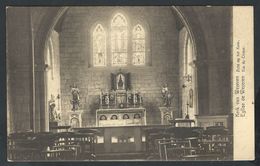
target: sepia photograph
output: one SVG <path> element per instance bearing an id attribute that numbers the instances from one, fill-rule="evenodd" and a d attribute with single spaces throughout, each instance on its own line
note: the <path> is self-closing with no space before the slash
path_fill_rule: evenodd
<path id="1" fill-rule="evenodd" d="M 45 162 L 62 161 L 189 161 L 201 160 L 220 161 L 254 159 L 254 104 L 254 84 L 247 81 L 253 78 L 253 59 L 252 44 L 253 24 L 252 7 L 216 6 L 59 6 L 52 7 L 42 6 L 21 7 L 7 6 L 6 11 L 6 56 L 7 90 L 7 162 L 28 162 L 41 161 Z M 241 20 L 248 24 L 240 25 Z"/>

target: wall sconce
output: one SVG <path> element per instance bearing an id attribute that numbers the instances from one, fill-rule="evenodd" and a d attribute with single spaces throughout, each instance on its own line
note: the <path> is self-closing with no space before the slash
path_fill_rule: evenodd
<path id="1" fill-rule="evenodd" d="M 46 64 L 44 66 L 44 71 L 48 71 L 49 66 L 50 65 Z"/>
<path id="2" fill-rule="evenodd" d="M 186 88 L 187 87 L 184 83 L 182 86 L 182 88 Z"/>

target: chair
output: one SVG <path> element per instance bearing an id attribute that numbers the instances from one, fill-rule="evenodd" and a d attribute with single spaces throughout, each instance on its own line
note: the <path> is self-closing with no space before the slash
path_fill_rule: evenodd
<path id="1" fill-rule="evenodd" d="M 148 160 L 153 159 L 157 159 L 159 156 L 160 155 L 158 143 L 158 139 L 162 139 L 165 138 L 165 139 L 169 137 L 169 135 L 164 133 L 165 129 L 165 127 L 153 127 L 143 130 L 145 131 L 146 143 L 146 150 L 147 158 Z"/>
<path id="2" fill-rule="evenodd" d="M 45 160 L 75 160 L 77 155 L 78 147 L 75 141 L 74 133 L 72 132 L 62 132 L 60 133 L 55 133 L 53 136 L 53 140 L 54 138 L 53 144 L 50 144 L 46 149 L 42 151 L 44 161 Z"/>
<path id="3" fill-rule="evenodd" d="M 232 142 L 230 138 L 231 138 L 228 131 L 225 127 L 221 126 L 209 126 L 211 127 L 207 127 L 203 134 L 203 138 L 201 141 L 201 143 L 204 148 L 204 154 L 218 154 L 222 159 L 227 158 L 227 156 L 231 155 L 231 153 L 229 149 L 231 149 L 230 146 L 232 146 Z"/>
<path id="4" fill-rule="evenodd" d="M 20 161 L 35 160 L 40 159 L 40 152 L 36 138 L 36 134 L 32 132 L 23 132 L 21 133 L 14 133 L 9 135 L 8 140 L 8 160 L 15 161 Z"/>
<path id="5" fill-rule="evenodd" d="M 171 135 L 170 139 L 160 139 L 159 144 L 159 149 L 162 149 L 159 151 L 160 155 L 160 159 L 163 160 L 168 160 L 170 159 L 175 160 L 179 160 L 183 159 L 183 156 L 188 155 L 192 155 L 196 154 L 200 152 L 200 146 L 198 141 L 201 135 L 202 128 L 194 127 L 189 128 L 185 127 L 169 127 L 164 131 L 167 133 Z"/>

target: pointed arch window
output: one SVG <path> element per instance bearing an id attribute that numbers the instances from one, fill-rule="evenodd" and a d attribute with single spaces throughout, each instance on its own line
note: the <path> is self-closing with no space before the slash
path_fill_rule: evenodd
<path id="1" fill-rule="evenodd" d="M 120 13 L 117 13 L 113 18 L 111 22 L 111 45 L 112 61 L 112 65 L 115 66 L 119 66 L 126 65 L 127 63 L 127 22 L 125 17 Z"/>
<path id="2" fill-rule="evenodd" d="M 187 50 L 186 54 L 187 60 L 187 66 L 186 64 L 187 68 L 187 74 L 191 74 L 193 71 L 192 62 L 193 64 L 193 46 L 191 40 L 190 36 L 189 38 L 188 36 L 187 42 L 187 46 L 186 50 L 187 48 L 186 52 Z"/>
<path id="3" fill-rule="evenodd" d="M 132 60 L 133 65 L 144 65 L 145 63 L 145 32 L 143 28 L 140 24 L 139 24 L 133 28 L 132 40 L 133 48 L 133 62 Z"/>
<path id="4" fill-rule="evenodd" d="M 102 25 L 101 24 L 97 24 L 93 32 L 93 65 L 96 66 L 106 66 L 106 33 Z"/>

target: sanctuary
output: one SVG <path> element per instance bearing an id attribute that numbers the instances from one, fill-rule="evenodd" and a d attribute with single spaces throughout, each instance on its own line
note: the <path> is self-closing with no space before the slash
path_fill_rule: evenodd
<path id="1" fill-rule="evenodd" d="M 7 46 L 7 115 L 8 137 L 8 160 L 16 161 L 99 160 L 227 160 L 232 159 L 232 136 L 233 132 L 231 86 L 231 39 L 232 7 L 164 6 L 72 6 L 70 7 L 9 7 L 6 14 L 7 30 L 6 34 Z"/>

